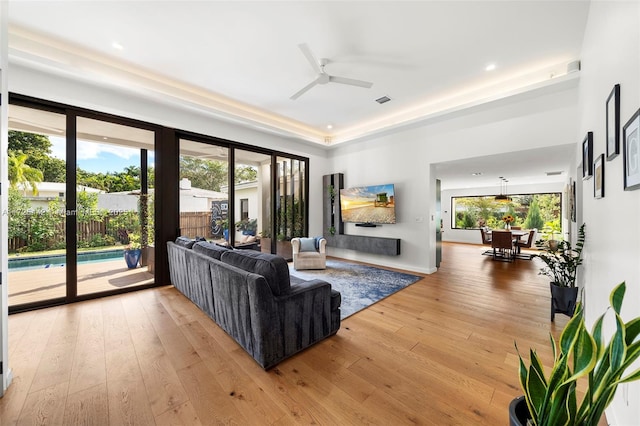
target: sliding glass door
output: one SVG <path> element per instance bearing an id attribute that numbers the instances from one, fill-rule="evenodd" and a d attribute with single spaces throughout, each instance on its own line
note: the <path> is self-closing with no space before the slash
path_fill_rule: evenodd
<path id="1" fill-rule="evenodd" d="M 235 247 L 271 253 L 271 240 L 270 236 L 271 222 L 270 202 L 271 198 L 271 156 L 261 153 L 237 149 L 234 152 L 235 165 L 234 170 L 234 221 L 235 225 L 234 238 Z"/>
<path id="2" fill-rule="evenodd" d="M 153 221 L 154 212 L 153 193 L 154 183 L 153 162 L 154 132 L 132 127 L 84 117 L 77 117 L 76 173 L 76 223 L 77 295 L 83 295 L 144 285 L 152 284 L 155 253 Z"/>
<path id="3" fill-rule="evenodd" d="M 8 154 L 10 180 L 8 217 L 9 272 L 8 276 L 9 308 L 13 311 L 83 299 L 90 295 L 116 293 L 133 287 L 153 285 L 154 280 L 154 175 L 153 171 L 155 132 L 114 122 L 81 116 L 74 110 L 57 109 L 50 106 L 32 107 L 28 104 L 9 105 L 10 127 Z M 127 265 L 125 255 L 129 248 L 139 249 L 141 255 L 135 263 Z"/>
<path id="4" fill-rule="evenodd" d="M 49 300 L 64 299 L 66 295 L 66 241 L 65 237 L 66 153 L 66 120 L 63 114 L 18 106 L 9 105 L 8 171 L 10 184 L 8 197 L 9 201 L 7 214 L 9 258 L 8 284 L 9 306 L 41 302 Z"/>
<path id="5" fill-rule="evenodd" d="M 292 258 L 290 238 L 307 236 L 308 221 L 307 216 L 307 201 L 306 196 L 307 192 L 306 173 L 307 163 L 303 160 L 278 156 L 276 165 L 275 208 L 275 220 L 276 253 L 288 259 Z"/>
<path id="6" fill-rule="evenodd" d="M 222 244 L 229 244 L 232 219 L 229 215 L 228 179 L 229 173 L 229 148 L 187 139 L 180 139 L 179 180 L 179 189 L 180 235 L 192 238 L 200 237 Z"/>

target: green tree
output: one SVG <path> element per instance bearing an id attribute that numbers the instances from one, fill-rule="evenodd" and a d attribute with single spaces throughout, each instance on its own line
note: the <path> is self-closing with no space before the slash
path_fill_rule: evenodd
<path id="1" fill-rule="evenodd" d="M 101 221 L 106 217 L 108 213 L 106 209 L 98 209 L 98 193 L 83 191 L 77 191 L 77 222 L 83 224 L 93 221 Z"/>
<path id="2" fill-rule="evenodd" d="M 8 239 L 20 238 L 26 241 L 28 237 L 28 214 L 31 207 L 31 202 L 21 194 L 19 190 L 15 188 L 9 188 L 8 199 Z"/>
<path id="3" fill-rule="evenodd" d="M 8 138 L 8 153 L 17 155 L 20 153 L 27 154 L 26 164 L 33 168 L 41 171 L 43 175 L 42 181 L 53 182 L 65 182 L 66 164 L 64 160 L 52 156 L 51 148 L 52 144 L 47 136 L 39 134 L 15 131 L 9 131 Z"/>
<path id="4" fill-rule="evenodd" d="M 64 244 L 64 240 L 59 238 L 59 234 L 65 219 L 63 205 L 60 200 L 54 200 L 49 202 L 46 210 L 42 208 L 36 209 L 34 213 L 29 215 L 30 231 L 28 242 L 27 251 L 40 251 L 57 248 L 60 244 Z"/>
<path id="5" fill-rule="evenodd" d="M 477 226 L 477 222 L 475 216 L 470 212 L 468 211 L 464 213 L 462 224 L 462 227 L 466 229 L 474 228 Z"/>
<path id="6" fill-rule="evenodd" d="M 234 174 L 235 183 L 252 182 L 257 181 L 257 168 L 250 166 L 237 166 L 235 169 L 235 176 Z"/>
<path id="7" fill-rule="evenodd" d="M 538 203 L 537 197 L 534 197 L 529 207 L 528 213 L 526 219 L 523 226 L 527 229 L 536 229 L 541 230 L 544 225 L 544 221 L 540 213 L 540 209 Z"/>
<path id="8" fill-rule="evenodd" d="M 180 178 L 186 178 L 190 180 L 193 187 L 215 191 L 220 191 L 222 186 L 227 184 L 228 167 L 227 162 L 203 159 L 185 156 L 180 156 Z"/>
<path id="9" fill-rule="evenodd" d="M 38 182 L 42 182 L 43 176 L 41 171 L 30 166 L 26 162 L 28 158 L 28 155 L 21 152 L 16 153 L 10 152 L 8 158 L 8 175 L 11 187 L 15 189 L 21 187 L 26 192 L 28 186 L 30 186 L 34 195 L 38 193 L 37 184 Z"/>

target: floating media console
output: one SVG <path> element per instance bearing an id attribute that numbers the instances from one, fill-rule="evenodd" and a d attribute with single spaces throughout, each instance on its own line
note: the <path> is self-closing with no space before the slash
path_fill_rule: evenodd
<path id="1" fill-rule="evenodd" d="M 343 188 L 343 174 L 338 173 L 330 175 L 323 175 L 323 231 L 327 234 L 329 229 L 334 229 L 334 235 L 326 235 L 327 246 L 384 255 L 395 256 L 400 255 L 400 239 L 394 238 L 377 237 L 358 235 L 350 235 L 344 234 L 344 224 L 341 219 L 340 208 L 337 197 L 331 197 L 328 188 L 333 188 L 334 194 L 339 194 L 339 190 Z M 378 225 L 371 223 L 357 223 L 356 226 L 365 227 L 375 227 Z"/>

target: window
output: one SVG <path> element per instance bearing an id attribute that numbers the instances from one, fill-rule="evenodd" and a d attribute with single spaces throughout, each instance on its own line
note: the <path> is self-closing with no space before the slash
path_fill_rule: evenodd
<path id="1" fill-rule="evenodd" d="M 240 219 L 243 220 L 248 220 L 249 216 L 249 200 L 246 198 L 242 198 L 244 199 L 240 199 Z"/>
<path id="2" fill-rule="evenodd" d="M 497 201 L 494 196 L 480 196 L 452 197 L 451 224 L 453 229 L 476 229 L 481 227 L 498 228 L 504 227 L 503 216 L 510 215 L 515 219 L 511 226 L 519 226 L 525 229 L 541 229 L 545 228 L 560 229 L 561 209 L 561 193 L 540 193 L 538 194 L 530 194 L 510 195 L 511 201 Z"/>

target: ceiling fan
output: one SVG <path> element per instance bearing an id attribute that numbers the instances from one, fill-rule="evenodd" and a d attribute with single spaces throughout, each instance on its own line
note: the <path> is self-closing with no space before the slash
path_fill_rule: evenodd
<path id="1" fill-rule="evenodd" d="M 318 74 L 317 78 L 297 92 L 293 95 L 292 95 L 290 99 L 294 100 L 296 99 L 316 85 L 321 84 L 326 84 L 330 82 L 343 84 L 367 88 L 372 88 L 373 83 L 365 81 L 330 75 L 325 72 L 325 65 L 329 63 L 328 59 L 324 58 L 317 60 L 306 43 L 298 45 L 301 50 L 313 68 Z"/>

